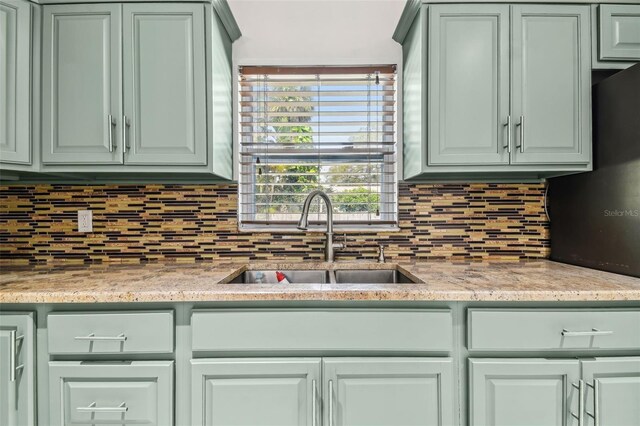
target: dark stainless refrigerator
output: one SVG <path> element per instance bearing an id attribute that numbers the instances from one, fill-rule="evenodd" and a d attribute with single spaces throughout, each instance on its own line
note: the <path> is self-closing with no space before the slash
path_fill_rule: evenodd
<path id="1" fill-rule="evenodd" d="M 593 110 L 594 172 L 549 179 L 548 205 L 551 222 L 551 259 L 559 261 L 633 276 L 640 277 L 640 63 L 606 78 L 593 87 Z"/>

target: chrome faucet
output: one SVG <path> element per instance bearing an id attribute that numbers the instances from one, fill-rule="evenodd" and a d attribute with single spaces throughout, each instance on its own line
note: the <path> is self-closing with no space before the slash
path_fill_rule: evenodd
<path id="1" fill-rule="evenodd" d="M 325 249 L 325 262 L 333 262 L 335 258 L 335 249 L 343 248 L 343 244 L 333 243 L 333 208 L 330 200 L 326 193 L 320 190 L 315 190 L 310 192 L 304 202 L 303 209 L 297 228 L 301 230 L 307 230 L 308 226 L 308 218 L 310 206 L 313 199 L 317 196 L 323 199 L 326 205 L 327 213 L 327 223 Z"/>

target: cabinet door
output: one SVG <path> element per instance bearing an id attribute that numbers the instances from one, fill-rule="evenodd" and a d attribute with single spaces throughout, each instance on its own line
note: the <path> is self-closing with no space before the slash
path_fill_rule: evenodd
<path id="1" fill-rule="evenodd" d="M 0 317 L 0 425 L 14 426 L 12 425 L 29 426 L 35 424 L 35 384 L 34 365 L 35 356 L 33 347 L 34 331 L 33 316 L 29 313 L 2 313 Z"/>
<path id="2" fill-rule="evenodd" d="M 0 0 L 0 161 L 9 163 L 30 164 L 31 160 L 30 117 L 30 58 L 31 6 L 29 2 L 21 0 Z"/>
<path id="3" fill-rule="evenodd" d="M 157 361 L 88 363 L 67 361 L 67 362 L 49 362 L 49 391 L 50 413 L 49 425 L 121 425 L 143 424 L 148 425 L 173 425 L 173 361 Z"/>
<path id="4" fill-rule="evenodd" d="M 43 66 L 42 162 L 47 163 L 90 164 L 122 163 L 122 154 L 118 129 L 122 112 L 121 92 L 121 5 L 113 4 L 84 4 L 43 6 Z"/>
<path id="5" fill-rule="evenodd" d="M 469 359 L 469 399 L 470 425 L 503 426 L 561 426 L 578 424 L 571 412 L 577 415 L 578 401 L 577 403 L 578 392 L 572 385 L 578 383 L 580 374 L 579 360 L 519 359 Z"/>
<path id="6" fill-rule="evenodd" d="M 15 328 L 0 328 L 0 425 L 13 425 L 18 423 L 17 418 L 17 410 L 15 409 L 16 393 L 16 365 L 15 360 L 16 352 L 15 345 L 17 335 Z"/>
<path id="7" fill-rule="evenodd" d="M 603 5 L 599 5 L 599 56 L 601 60 L 626 61 L 640 61 L 640 5 L 626 4 L 628 5 Z"/>
<path id="8" fill-rule="evenodd" d="M 133 164 L 184 164 L 203 165 L 207 164 L 205 61 L 204 8 L 203 4 L 125 4 L 123 8 L 124 80 L 124 107 L 128 126 L 124 128 L 126 143 L 125 163 Z"/>
<path id="9" fill-rule="evenodd" d="M 333 426 L 405 426 L 450 425 L 454 424 L 453 362 L 449 358 L 328 358 L 323 360 L 323 411 L 324 425 Z"/>
<path id="10" fill-rule="evenodd" d="M 246 359 L 237 359 L 206 359 L 192 360 L 192 425 L 222 426 L 233 425 L 289 426 L 314 425 L 313 416 L 319 417 L 320 358 L 258 358 Z"/>
<path id="11" fill-rule="evenodd" d="M 506 124 L 509 106 L 509 5 L 435 5 L 429 7 L 428 110 L 428 165 L 484 165 L 508 163 L 507 140 L 508 136 Z"/>
<path id="12" fill-rule="evenodd" d="M 587 383 L 586 394 L 586 411 L 590 412 L 592 416 L 585 414 L 586 426 L 633 426 L 640 425 L 640 357 L 620 357 L 616 358 L 598 358 L 582 361 L 583 380 Z"/>
<path id="13" fill-rule="evenodd" d="M 513 5 L 512 73 L 512 114 L 515 121 L 515 143 L 512 162 L 533 164 L 574 163 L 589 163 L 591 156 L 591 94 L 590 75 L 591 71 L 589 26 L 590 20 L 590 6 Z"/>

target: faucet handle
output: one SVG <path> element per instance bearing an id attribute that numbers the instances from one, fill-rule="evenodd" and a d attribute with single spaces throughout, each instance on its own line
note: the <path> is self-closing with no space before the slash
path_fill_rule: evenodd
<path id="1" fill-rule="evenodd" d="M 343 233 L 343 242 L 333 242 L 333 244 L 332 245 L 334 249 L 343 249 L 347 248 L 347 242 L 346 233 Z"/>

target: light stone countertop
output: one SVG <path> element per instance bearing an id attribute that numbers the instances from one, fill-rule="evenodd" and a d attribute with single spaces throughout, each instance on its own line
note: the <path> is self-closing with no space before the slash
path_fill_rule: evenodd
<path id="1" fill-rule="evenodd" d="M 206 262 L 185 264 L 179 263 L 118 264 L 83 266 L 66 266 L 0 267 L 0 303 L 72 303 L 270 301 L 302 300 L 307 301 L 412 301 L 640 301 L 640 279 L 546 260 L 478 262 L 417 261 L 379 264 L 368 262 L 339 262 L 328 264 L 322 262 L 288 263 L 276 260 L 270 263 L 220 263 Z M 406 284 L 229 284 L 231 280 L 247 269 L 287 270 L 292 269 L 390 269 L 397 268 L 421 283 Z"/>

